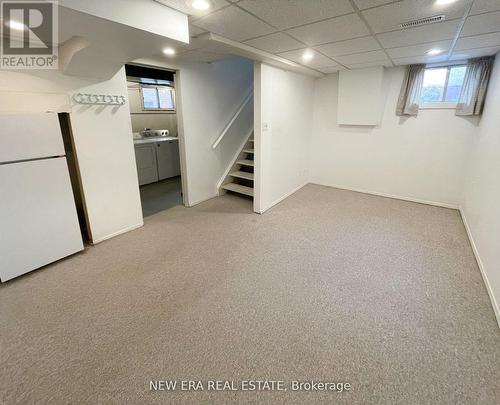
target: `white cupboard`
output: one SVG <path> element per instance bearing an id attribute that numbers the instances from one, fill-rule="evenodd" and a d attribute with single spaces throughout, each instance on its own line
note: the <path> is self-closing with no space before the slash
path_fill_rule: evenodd
<path id="1" fill-rule="evenodd" d="M 136 145 L 135 148 L 136 161 L 137 169 L 138 173 L 139 185 L 143 185 L 159 181 L 158 180 L 158 174 L 156 152 L 156 144 L 150 144 Z"/>
<path id="2" fill-rule="evenodd" d="M 158 174 L 159 180 L 161 180 L 180 175 L 180 165 L 178 143 L 177 141 L 168 141 L 166 142 L 162 142 L 157 144 L 157 158 Z"/>
<path id="3" fill-rule="evenodd" d="M 144 185 L 180 175 L 180 162 L 178 144 L 177 140 L 156 142 L 135 145 L 136 164 L 138 173 L 139 185 Z"/>

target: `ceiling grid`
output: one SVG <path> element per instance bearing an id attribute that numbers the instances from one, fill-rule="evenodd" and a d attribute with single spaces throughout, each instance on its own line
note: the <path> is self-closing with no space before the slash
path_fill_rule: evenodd
<path id="1" fill-rule="evenodd" d="M 445 4 L 434 0 L 300 0 L 210 0 L 213 6 L 208 13 L 189 16 L 189 20 L 195 36 L 210 32 L 251 47 L 294 62 L 322 73 L 329 73 L 339 70 L 373 66 L 391 66 L 418 63 L 444 62 L 494 54 L 500 50 L 500 0 L 458 0 Z M 447 18 L 442 22 L 402 30 L 398 24 L 443 13 Z M 190 0 L 155 0 L 183 12 L 179 4 L 189 9 Z M 181 60 L 185 54 L 192 60 L 196 59 L 196 54 L 205 52 L 195 43 L 178 56 Z M 314 56 L 308 60 L 301 57 L 306 50 Z M 439 55 L 428 55 L 430 50 L 440 50 Z"/>

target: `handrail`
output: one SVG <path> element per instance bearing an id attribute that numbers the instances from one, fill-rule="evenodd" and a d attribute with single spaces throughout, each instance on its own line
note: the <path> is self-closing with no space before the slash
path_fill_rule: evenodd
<path id="1" fill-rule="evenodd" d="M 232 125 L 253 96 L 253 87 L 248 93 L 247 95 L 241 104 L 238 109 L 229 122 L 224 128 L 220 135 L 217 139 L 212 146 L 212 149 L 216 149 L 219 144 L 227 133 Z"/>

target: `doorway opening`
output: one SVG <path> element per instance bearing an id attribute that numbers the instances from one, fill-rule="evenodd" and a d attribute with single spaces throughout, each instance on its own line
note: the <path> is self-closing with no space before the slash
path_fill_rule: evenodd
<path id="1" fill-rule="evenodd" d="M 129 99 L 134 146 L 141 198 L 143 217 L 147 217 L 170 208 L 183 204 L 183 189 L 177 113 L 175 71 L 166 70 L 135 65 L 126 65 L 127 86 Z"/>

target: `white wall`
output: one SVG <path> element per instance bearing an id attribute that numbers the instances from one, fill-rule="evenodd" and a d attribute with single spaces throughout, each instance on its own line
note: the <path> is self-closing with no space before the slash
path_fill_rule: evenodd
<path id="1" fill-rule="evenodd" d="M 72 127 L 81 174 L 81 178 L 91 232 L 93 241 L 97 242 L 142 225 L 143 224 L 134 153 L 128 104 L 120 107 L 71 105 L 69 96 L 73 93 L 86 92 L 100 94 L 127 95 L 125 72 L 122 68 L 111 80 L 97 83 L 63 75 L 56 71 L 40 71 L 20 72 L 4 71 L 0 72 L 0 112 L 44 112 L 49 110 L 59 112 L 71 112 Z"/>
<path id="2" fill-rule="evenodd" d="M 176 77 L 177 112 L 179 116 L 179 134 L 181 142 L 181 158 L 184 150 L 185 158 L 183 175 L 186 186 L 184 190 L 186 194 L 187 205 L 191 206 L 218 195 L 218 184 L 253 125 L 253 105 L 249 104 L 232 126 L 217 148 L 213 151 L 212 146 L 230 120 L 253 85 L 253 62 L 240 58 L 232 58 L 212 63 L 194 63 L 182 65 Z"/>
<path id="3" fill-rule="evenodd" d="M 404 68 L 386 69 L 387 96 L 381 125 L 375 127 L 361 126 L 342 126 L 337 124 L 337 108 L 338 74 L 329 75 L 315 82 L 314 117 L 310 167 L 311 172 L 310 181 L 314 183 L 396 197 L 434 203 L 446 206 L 458 207 L 462 199 L 462 187 L 464 171 L 464 163 L 477 127 L 477 120 L 454 116 L 454 110 L 421 110 L 417 118 L 402 118 L 396 116 L 396 104 L 404 74 Z"/>
<path id="4" fill-rule="evenodd" d="M 462 214 L 468 227 L 478 260 L 494 306 L 499 324 L 500 324 L 500 312 L 499 308 L 500 296 L 500 56 L 497 56 L 479 129 L 474 137 L 470 159 L 467 165 L 464 198 L 462 209 Z"/>
<path id="5" fill-rule="evenodd" d="M 255 68 L 255 132 L 256 166 L 254 211 L 262 213 L 304 185 L 308 182 L 308 163 L 311 134 L 313 111 L 314 80 L 310 77 L 295 73 L 285 71 L 264 64 L 256 63 Z M 269 125 L 267 130 L 263 129 L 264 124 Z"/>
<path id="6" fill-rule="evenodd" d="M 93 241 L 98 242 L 128 230 L 142 226 L 143 222 L 136 167 L 129 106 L 127 104 L 121 107 L 79 106 L 72 109 L 71 119 L 76 149 L 82 181 L 82 186 L 88 214 Z M 125 70 L 123 67 L 111 80 L 79 88 L 77 92 L 97 94 L 127 95 Z"/>

